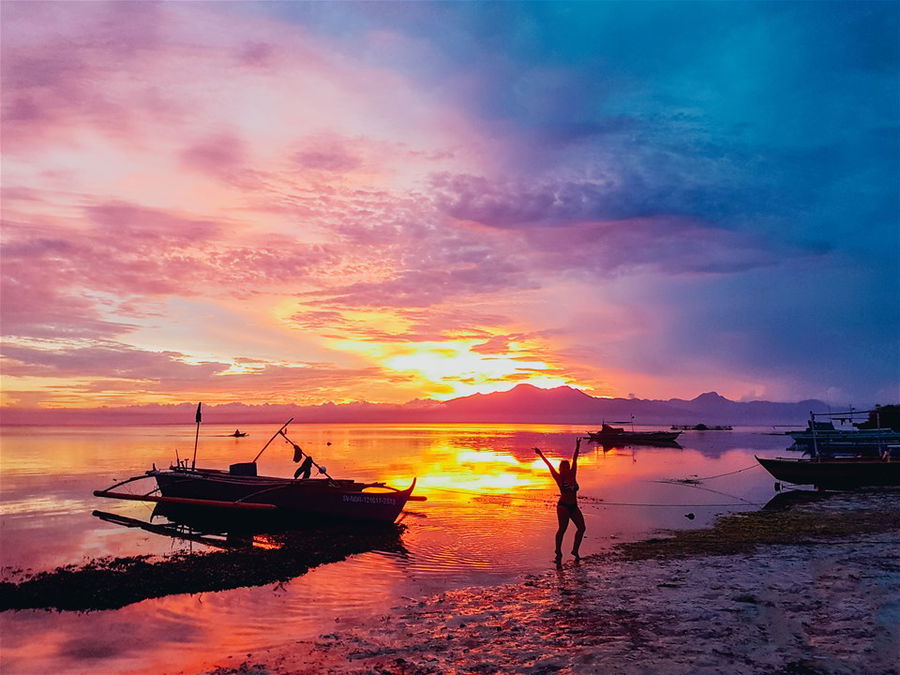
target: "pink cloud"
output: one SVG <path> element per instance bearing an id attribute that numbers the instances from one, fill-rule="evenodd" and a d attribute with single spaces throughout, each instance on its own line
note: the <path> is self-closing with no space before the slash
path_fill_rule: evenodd
<path id="1" fill-rule="evenodd" d="M 228 368 L 230 364 L 211 362 L 191 364 L 184 361 L 184 355 L 176 352 L 149 352 L 120 344 L 102 343 L 95 346 L 65 350 L 48 350 L 6 345 L 0 346 L 0 352 L 8 360 L 4 368 L 5 374 L 15 376 L 30 375 L 37 376 L 118 378 L 132 380 L 185 380 L 204 381 Z"/>
<path id="2" fill-rule="evenodd" d="M 45 227 L 35 230 L 22 223 L 8 223 L 4 229 L 2 327 L 4 334 L 26 336 L 71 335 L 110 336 L 128 329 L 128 322 L 103 320 L 91 297 L 95 292 L 117 297 L 120 310 L 129 306 L 142 313 L 136 298 L 207 294 L 242 295 L 305 278 L 316 271 L 337 264 L 338 257 L 326 247 L 299 243 L 283 234 L 232 242 L 222 240 L 224 225 L 118 202 L 87 207 L 81 228 Z"/>
<path id="3" fill-rule="evenodd" d="M 207 173 L 215 177 L 226 179 L 234 179 L 244 168 L 247 153 L 242 139 L 232 134 L 224 133 L 210 136 L 201 140 L 182 151 L 181 158 L 183 165 L 188 168 Z"/>
<path id="4" fill-rule="evenodd" d="M 100 342 L 94 346 L 79 348 L 38 349 L 5 344 L 0 349 L 5 377 L 74 378 L 65 388 L 48 387 L 44 393 L 7 391 L 9 395 L 32 405 L 69 403 L 88 395 L 94 403 L 120 404 L 137 400 L 176 401 L 203 399 L 209 401 L 243 401 L 263 399 L 278 403 L 307 401 L 316 403 L 328 400 L 360 400 L 359 381 L 384 384 L 392 395 L 405 390 L 409 399 L 415 394 L 410 376 L 373 367 L 344 368 L 328 363 L 276 363 L 238 357 L 234 362 L 254 366 L 250 371 L 229 371 L 231 364 L 219 361 L 189 362 L 185 354 L 169 351 L 150 351 L 110 342 Z M 378 394 L 369 389 L 370 400 L 377 399 Z"/>
<path id="5" fill-rule="evenodd" d="M 294 159 L 299 167 L 331 172 L 347 172 L 358 168 L 362 162 L 352 151 L 345 142 L 335 138 L 314 139 L 303 149 L 294 154 Z"/>
<path id="6" fill-rule="evenodd" d="M 122 317 L 167 296 L 241 296 L 330 285 L 332 279 L 366 279 L 376 267 L 387 273 L 403 258 L 408 241 L 426 239 L 429 225 L 420 197 L 408 195 L 408 187 L 439 163 L 458 164 L 468 131 L 457 116 L 430 105 L 412 83 L 390 71 L 348 58 L 300 28 L 194 5 L 8 3 L 3 7 L 4 131 L 6 156 L 4 166 L 5 210 L 17 213 L 16 225 L 4 233 L 4 281 L 17 296 L 4 304 L 4 332 L 21 336 L 57 334 L 119 335 L 130 327 Z M 29 272 L 27 265 L 43 265 L 44 275 Z"/>
<path id="7" fill-rule="evenodd" d="M 36 259 L 11 261 L 4 254 L 3 271 L 0 286 L 0 329 L 4 335 L 26 336 L 36 338 L 68 337 L 87 338 L 105 338 L 127 332 L 134 327 L 126 319 L 112 320 L 106 319 L 90 300 L 67 291 L 68 285 L 61 282 L 60 275 L 53 265 Z"/>

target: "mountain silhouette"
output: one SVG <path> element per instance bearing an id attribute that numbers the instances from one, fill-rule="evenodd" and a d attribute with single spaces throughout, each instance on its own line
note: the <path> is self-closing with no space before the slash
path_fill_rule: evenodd
<path id="1" fill-rule="evenodd" d="M 721 424 L 744 425 L 804 424 L 811 411 L 826 411 L 827 403 L 813 399 L 790 403 L 762 401 L 740 402 L 732 401 L 715 392 L 706 392 L 692 399 L 653 400 L 634 398 L 599 398 L 568 386 L 544 389 L 528 384 L 520 384 L 507 391 L 461 397 L 446 401 L 418 400 L 403 404 L 384 404 L 361 402 L 307 406 L 284 404 L 251 405 L 242 403 L 232 403 L 204 406 L 204 421 L 208 423 L 238 424 L 283 422 L 292 416 L 297 423 L 556 423 L 598 426 L 603 421 L 623 422 L 632 420 L 640 424 Z M 47 424 L 187 424 L 193 421 L 195 402 L 173 405 L 141 405 L 116 408 L 66 409 L 4 408 L 2 412 L 4 425 Z"/>

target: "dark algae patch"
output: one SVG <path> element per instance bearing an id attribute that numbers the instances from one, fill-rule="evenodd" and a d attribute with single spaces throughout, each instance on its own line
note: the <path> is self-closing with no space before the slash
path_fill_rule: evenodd
<path id="1" fill-rule="evenodd" d="M 114 609 L 147 599 L 176 594 L 218 591 L 290 580 L 321 564 L 340 561 L 351 555 L 373 550 L 402 551 L 401 526 L 356 528 L 341 526 L 284 533 L 267 537 L 267 542 L 272 548 L 246 547 L 214 552 L 176 554 L 161 560 L 143 556 L 98 559 L 82 566 L 68 566 L 34 574 L 24 581 L 0 581 L 0 611 L 32 608 L 80 611 Z"/>
<path id="2" fill-rule="evenodd" d="M 749 553 L 764 545 L 824 545 L 834 541 L 859 535 L 900 531 L 900 509 L 884 509 L 857 508 L 848 510 L 823 511 L 783 510 L 766 510 L 721 516 L 710 529 L 673 532 L 671 537 L 619 544 L 615 549 L 626 558 L 633 560 L 701 555 L 725 555 Z"/>

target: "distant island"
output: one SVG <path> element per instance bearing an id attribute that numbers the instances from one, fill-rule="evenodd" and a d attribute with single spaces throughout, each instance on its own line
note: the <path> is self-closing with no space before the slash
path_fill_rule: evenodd
<path id="1" fill-rule="evenodd" d="M 714 392 L 704 393 L 692 399 L 653 400 L 634 398 L 599 398 L 568 386 L 546 389 L 520 383 L 510 391 L 487 394 L 477 394 L 445 401 L 417 400 L 402 404 L 385 404 L 360 402 L 306 406 L 283 404 L 257 404 L 231 403 L 205 406 L 204 422 L 228 424 L 271 423 L 282 422 L 293 416 L 295 423 L 543 423 L 599 425 L 601 421 L 618 422 L 634 420 L 637 424 L 680 425 L 749 425 L 804 424 L 811 411 L 821 412 L 829 410 L 829 404 L 813 399 L 790 403 L 762 401 L 739 402 L 730 400 Z M 3 425 L 57 424 L 70 425 L 189 424 L 193 422 L 196 401 L 180 404 L 68 409 L 18 408 L 2 408 L 0 414 Z"/>

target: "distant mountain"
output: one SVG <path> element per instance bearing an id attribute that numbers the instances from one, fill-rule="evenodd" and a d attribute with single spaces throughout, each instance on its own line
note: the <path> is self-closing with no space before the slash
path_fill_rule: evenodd
<path id="1" fill-rule="evenodd" d="M 521 383 L 509 391 L 487 394 L 477 394 L 445 401 L 419 400 L 400 405 L 358 402 L 342 404 L 328 403 L 314 406 L 229 404 L 204 406 L 204 421 L 210 423 L 235 424 L 283 422 L 292 417 L 298 423 L 557 423 L 582 424 L 589 428 L 603 422 L 627 422 L 633 419 L 638 424 L 724 424 L 741 425 L 802 424 L 808 419 L 810 411 L 825 411 L 829 406 L 820 400 L 808 400 L 792 403 L 762 401 L 742 402 L 731 401 L 715 392 L 708 392 L 691 399 L 650 400 L 633 398 L 598 398 L 567 386 L 545 389 Z M 42 409 L 6 408 L 1 411 L 3 425 L 47 424 L 66 425 L 148 424 L 193 424 L 195 403 L 175 405 L 151 405 L 87 409 Z"/>
<path id="2" fill-rule="evenodd" d="M 715 392 L 705 393 L 691 400 L 671 399 L 665 401 L 630 398 L 596 398 L 570 387 L 540 389 L 531 385 L 521 384 L 507 392 L 470 396 L 447 401 L 424 412 L 429 421 L 454 422 L 530 422 L 598 424 L 603 421 L 655 424 L 731 424 L 744 425 L 767 424 L 803 424 L 811 412 L 828 410 L 827 404 L 817 400 L 808 400 L 795 403 L 784 403 L 763 401 L 737 402 L 725 398 Z"/>
<path id="3" fill-rule="evenodd" d="M 477 394 L 446 401 L 439 407 L 427 411 L 427 415 L 439 417 L 444 421 L 465 421 L 491 422 L 514 421 L 553 422 L 561 419 L 582 421 L 591 417 L 596 409 L 597 402 L 601 400 L 593 397 L 579 390 L 566 386 L 549 389 L 543 389 L 527 384 L 521 384 L 508 391 L 488 394 Z"/>

